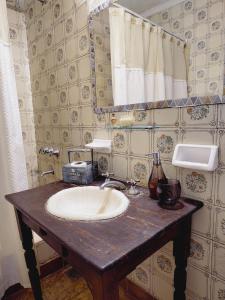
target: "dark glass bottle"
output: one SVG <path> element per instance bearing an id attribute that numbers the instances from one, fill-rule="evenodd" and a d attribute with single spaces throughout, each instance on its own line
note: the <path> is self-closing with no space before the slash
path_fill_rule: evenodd
<path id="1" fill-rule="evenodd" d="M 160 157 L 160 153 L 156 152 L 157 153 L 152 153 L 151 155 L 153 158 L 153 166 L 151 174 L 149 178 L 148 186 L 149 188 L 150 194 L 150 198 L 156 200 L 158 200 L 157 192 L 157 188 L 158 182 L 163 183 L 167 183 L 168 180 L 167 179 L 164 173 L 161 162 Z"/>

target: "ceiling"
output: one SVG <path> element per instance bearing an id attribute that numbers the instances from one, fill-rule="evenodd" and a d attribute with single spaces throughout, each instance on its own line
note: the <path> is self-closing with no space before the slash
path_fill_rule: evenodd
<path id="1" fill-rule="evenodd" d="M 122 5 L 137 13 L 138 13 L 146 17 L 147 17 L 155 13 L 157 13 L 168 8 L 173 6 L 179 3 L 185 1 L 183 0 L 118 0 L 117 2 Z"/>

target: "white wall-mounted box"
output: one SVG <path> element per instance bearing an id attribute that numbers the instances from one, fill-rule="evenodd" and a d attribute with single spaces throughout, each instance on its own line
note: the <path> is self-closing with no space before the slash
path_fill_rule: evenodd
<path id="1" fill-rule="evenodd" d="M 177 144 L 175 148 L 173 156 L 172 163 L 174 166 L 192 169 L 208 171 L 213 171 L 217 168 L 218 164 L 218 146 L 214 145 L 207 145 L 185 144 Z"/>
<path id="2" fill-rule="evenodd" d="M 90 143 L 85 145 L 86 148 L 95 150 L 96 152 L 107 153 L 111 153 L 112 144 L 112 140 L 96 139 L 95 139 Z"/>

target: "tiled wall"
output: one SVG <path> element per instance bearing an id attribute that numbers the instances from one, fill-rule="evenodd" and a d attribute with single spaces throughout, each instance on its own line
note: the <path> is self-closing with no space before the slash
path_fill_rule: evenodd
<path id="1" fill-rule="evenodd" d="M 93 35 L 95 54 L 95 63 L 96 85 L 96 98 L 97 98 L 96 102 L 98 107 L 104 107 L 113 106 L 112 83 L 111 61 L 110 40 L 110 35 L 109 14 L 109 10 L 104 10 L 97 15 L 93 17 L 93 26 L 95 29 Z"/>
<path id="2" fill-rule="evenodd" d="M 8 14 L 9 30 L 13 61 L 16 78 L 16 82 L 19 105 L 20 114 L 22 126 L 22 131 L 24 143 L 27 171 L 29 187 L 34 187 L 38 185 L 37 162 L 35 132 L 33 113 L 33 109 L 31 89 L 30 76 L 28 55 L 27 46 L 27 39 L 26 32 L 25 17 L 23 13 L 16 12 L 15 10 L 9 9 L 7 11 Z"/>
<path id="3" fill-rule="evenodd" d="M 190 96 L 201 96 L 217 94 L 222 95 L 223 91 L 224 59 L 224 26 L 225 18 L 224 9 L 225 9 L 223 0 L 204 0 L 196 1 L 188 0 L 159 13 L 149 18 L 169 31 L 174 33 L 188 41 L 189 45 L 191 46 L 190 53 L 190 67 L 188 77 L 189 86 L 188 87 Z"/>
<path id="4" fill-rule="evenodd" d="M 38 154 L 38 161 L 40 169 L 44 170 L 53 166 L 56 171 L 56 177 L 46 177 L 42 183 L 60 178 L 62 165 L 67 162 L 67 149 L 72 147 L 86 144 L 94 137 L 113 139 L 113 151 L 112 155 L 100 154 L 96 155 L 101 171 L 112 170 L 117 178 L 131 178 L 140 179 L 144 186 L 147 182 L 152 162 L 145 158 L 145 154 L 155 150 L 160 150 L 166 175 L 171 178 L 179 178 L 182 183 L 183 194 L 203 201 L 205 205 L 203 209 L 194 216 L 193 225 L 191 256 L 188 269 L 188 300 L 204 299 L 219 300 L 224 299 L 225 295 L 225 193 L 225 106 L 204 106 L 192 108 L 151 110 L 146 112 L 140 111 L 135 113 L 135 119 L 138 124 L 157 124 L 161 128 L 153 131 L 135 131 L 113 130 L 106 129 L 110 119 L 110 114 L 98 115 L 93 113 L 91 103 L 91 92 L 88 38 L 87 31 L 87 15 L 86 2 L 79 0 L 54 0 L 43 6 L 36 1 L 31 1 L 27 11 L 27 24 L 28 44 L 31 72 L 37 146 L 53 146 L 60 149 L 61 153 L 60 159 Z M 170 243 L 142 264 L 129 277 L 160 300 L 172 300 L 172 277 L 174 266 Z M 220 167 L 216 172 L 208 173 L 176 168 L 171 165 L 173 150 L 177 142 L 208 144 L 220 144 Z"/>

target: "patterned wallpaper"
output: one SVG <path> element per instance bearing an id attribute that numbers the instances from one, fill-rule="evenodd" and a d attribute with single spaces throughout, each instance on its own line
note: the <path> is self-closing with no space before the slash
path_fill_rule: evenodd
<path id="1" fill-rule="evenodd" d="M 223 91 L 224 61 L 224 28 L 225 16 L 224 9 L 225 9 L 223 0 L 210 0 L 196 1 L 188 0 L 150 17 L 150 19 L 169 31 L 174 33 L 188 41 L 191 47 L 190 56 L 190 65 L 188 77 L 189 86 L 188 87 L 190 96 L 201 96 L 217 94 L 222 95 Z"/>
<path id="2" fill-rule="evenodd" d="M 12 51 L 12 55 L 14 63 L 14 67 L 16 78 L 16 82 L 19 105 L 21 121 L 22 125 L 22 130 L 26 160 L 27 171 L 29 187 L 34 187 L 38 185 L 37 164 L 35 133 L 33 113 L 33 109 L 31 89 L 30 76 L 28 55 L 27 44 L 26 27 L 25 22 L 25 18 L 24 14 L 15 11 L 11 9 L 8 9 L 7 12 L 8 13 L 9 31 L 11 45 Z"/>
<path id="3" fill-rule="evenodd" d="M 203 201 L 206 206 L 193 217 L 191 256 L 189 260 L 188 273 L 187 300 L 220 300 L 225 298 L 225 270 L 224 266 L 225 256 L 225 153 L 225 105 L 152 110 L 146 111 L 136 111 L 134 115 L 136 124 L 158 124 L 160 129 L 149 131 L 111 130 L 106 128 L 110 121 L 110 114 L 103 114 L 97 115 L 93 113 L 91 102 L 92 97 L 91 92 L 88 36 L 87 31 L 87 10 L 85 1 L 77 0 L 54 0 L 43 6 L 36 1 L 31 2 L 26 13 L 29 57 L 30 63 L 36 135 L 37 149 L 44 146 L 52 146 L 60 149 L 61 155 L 59 159 L 41 154 L 37 154 L 40 171 L 54 167 L 57 175 L 42 178 L 41 183 L 46 183 L 61 177 L 61 166 L 67 162 L 67 149 L 87 143 L 95 137 L 113 139 L 113 154 L 95 154 L 101 171 L 113 170 L 116 178 L 131 179 L 140 179 L 142 185 L 146 185 L 152 164 L 151 160 L 146 159 L 145 154 L 158 149 L 161 153 L 163 167 L 167 176 L 171 178 L 180 178 L 182 185 L 183 194 Z M 138 267 L 129 277 L 159 300 L 172 300 L 172 293 L 174 262 L 170 243 Z M 220 166 L 217 171 L 210 173 L 176 168 L 172 166 L 171 161 L 174 148 L 177 142 L 186 143 L 218 144 L 220 148 L 219 162 Z M 211 6 L 220 3 L 212 0 L 205 10 L 209 16 Z M 204 0 L 196 2 L 207 3 Z M 116 113 L 117 117 L 123 113 Z"/>

